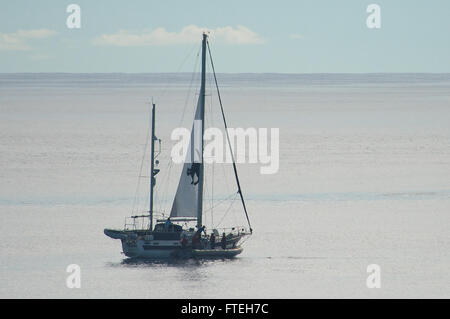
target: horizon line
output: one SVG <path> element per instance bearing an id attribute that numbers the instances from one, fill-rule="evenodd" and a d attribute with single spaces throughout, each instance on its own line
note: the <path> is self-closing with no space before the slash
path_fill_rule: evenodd
<path id="1" fill-rule="evenodd" d="M 339 75 L 354 75 L 371 74 L 375 75 L 386 74 L 437 74 L 450 74 L 450 72 L 307 72 L 303 73 L 285 72 L 217 72 L 217 74 L 223 74 L 227 75 L 242 74 L 263 75 L 267 74 L 286 75 Z M 186 74 L 201 73 L 199 72 L 172 72 L 167 72 L 0 72 L 1 75 L 18 74 L 76 74 L 80 75 L 85 74 L 131 74 L 135 75 L 142 74 Z"/>

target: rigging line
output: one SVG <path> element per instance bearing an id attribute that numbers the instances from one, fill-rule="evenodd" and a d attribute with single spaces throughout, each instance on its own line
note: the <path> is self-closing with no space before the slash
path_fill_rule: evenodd
<path id="1" fill-rule="evenodd" d="M 203 189 L 203 195 L 202 199 L 204 200 L 207 195 L 208 197 L 208 191 L 207 184 L 208 186 L 207 182 L 209 182 L 206 177 L 207 176 L 204 176 L 203 183 L 204 188 Z M 207 217 L 206 219 L 206 214 L 202 214 L 202 221 L 203 225 L 206 225 Z M 206 212 L 205 211 L 203 208 L 202 213 Z M 206 175 L 205 173 L 204 175 Z"/>
<path id="2" fill-rule="evenodd" d="M 221 109 L 222 117 L 224 122 L 225 130 L 232 160 L 233 164 L 234 174 L 235 172 L 236 181 L 238 188 L 238 193 L 239 193 L 244 210 L 250 231 L 252 234 L 252 230 L 250 222 L 245 203 L 240 185 L 239 178 L 238 179 L 237 169 L 235 161 L 228 132 L 228 127 L 226 121 L 224 112 L 220 93 L 217 81 L 215 70 L 211 53 L 209 43 L 209 41 L 207 41 L 208 50 L 212 69 L 213 73 L 218 96 L 219 102 Z"/>
<path id="3" fill-rule="evenodd" d="M 194 80 L 197 74 L 196 71 L 199 59 L 201 47 L 201 45 L 198 51 L 197 52 L 194 67 L 189 85 L 188 92 L 186 96 L 184 105 L 182 113 L 178 127 L 180 127 L 183 121 L 186 111 L 189 98 L 189 97 L 191 93 Z M 195 95 L 194 93 L 194 97 L 195 99 Z"/>
<path id="4" fill-rule="evenodd" d="M 214 127 L 213 105 L 213 100 L 212 96 L 213 94 L 212 79 L 212 75 L 210 71 L 209 74 L 209 80 L 207 81 L 208 85 L 209 99 L 209 110 L 207 113 L 209 116 L 210 127 Z M 214 205 L 214 181 L 215 181 L 214 177 L 215 161 L 213 160 L 210 167 L 211 171 L 211 195 L 210 206 L 211 224 L 213 227 L 214 223 L 214 211 L 213 213 Z"/>
<path id="5" fill-rule="evenodd" d="M 162 204 L 161 204 L 162 202 L 160 194 L 158 190 L 155 190 L 156 197 L 158 201 L 159 202 L 155 202 L 157 203 L 156 211 L 155 212 L 154 210 L 155 216 L 157 212 L 158 213 L 162 211 Z"/>
<path id="6" fill-rule="evenodd" d="M 166 203 L 164 207 L 164 209 L 161 204 L 161 211 L 165 211 L 166 205 L 167 207 L 168 190 L 170 182 L 170 176 L 171 170 L 173 165 L 172 160 L 169 160 L 167 165 L 166 168 L 166 172 L 163 178 L 161 178 L 161 179 L 165 186 L 162 193 L 162 200 Z"/>
<path id="7" fill-rule="evenodd" d="M 145 159 L 146 152 L 148 145 L 150 133 L 150 123 L 149 121 L 149 126 L 147 131 L 145 144 L 143 154 L 141 161 L 140 168 L 139 172 L 137 185 L 133 202 L 132 211 L 133 213 L 134 211 L 134 210 L 139 204 L 138 194 L 140 187 L 140 180 L 142 175 L 143 167 Z M 151 122 L 151 117 L 150 120 Z"/>
<path id="8" fill-rule="evenodd" d="M 211 223 L 213 226 L 214 222 L 213 214 L 214 204 L 214 162 L 213 162 L 211 167 L 212 171 L 212 175 L 211 180 L 212 178 L 211 187 Z"/>
<path id="9" fill-rule="evenodd" d="M 161 200 L 165 203 L 163 209 L 163 204 L 160 204 L 160 210 L 163 211 L 167 210 L 171 207 L 168 207 L 168 191 L 170 182 L 170 178 L 173 165 L 172 160 L 169 160 L 165 170 L 167 172 L 161 179 L 165 186 L 161 194 Z M 181 118 L 178 126 L 180 127 L 183 121 L 185 114 L 189 98 L 191 94 L 192 88 L 196 74 L 195 70 L 196 71 L 199 58 L 199 54 L 201 49 L 201 46 L 197 52 L 193 71 L 191 75 L 191 78 L 189 83 L 188 92 L 186 96 L 184 104 Z M 191 55 L 197 45 L 194 45 L 191 50 L 188 57 Z M 183 66 L 185 62 L 184 60 Z"/>
<path id="10" fill-rule="evenodd" d="M 225 212 L 220 221 L 216 226 L 215 224 L 215 228 L 219 228 L 217 227 L 220 226 L 224 219 L 227 215 L 231 209 L 235 202 L 235 197 L 231 202 L 229 207 L 228 208 Z"/>
<path id="11" fill-rule="evenodd" d="M 245 236 L 244 238 L 240 243 L 240 245 L 242 245 L 249 239 L 250 239 L 251 236 Z"/>
<path id="12" fill-rule="evenodd" d="M 184 104 L 182 114 L 179 121 L 178 127 L 181 127 L 186 111 L 189 100 L 192 90 L 193 84 L 197 74 L 196 71 L 199 59 L 200 49 L 201 51 L 201 45 L 197 52 L 195 62 L 190 81 L 188 89 L 188 93 L 186 95 Z M 162 193 L 162 198 L 166 204 L 164 205 L 166 209 L 163 209 L 161 204 L 161 211 L 165 210 L 169 211 L 170 207 L 168 206 L 170 201 L 167 201 L 171 174 L 173 166 L 173 161 L 170 159 L 166 168 L 167 173 L 161 179 L 165 181 L 165 185 L 164 189 Z"/>
<path id="13" fill-rule="evenodd" d="M 163 170 L 162 168 L 161 171 L 160 182 L 159 184 L 163 186 L 159 187 L 162 190 L 160 198 L 160 203 L 161 201 L 165 203 L 167 199 L 167 196 L 170 179 L 169 179 L 172 166 L 172 161 L 168 160 L 166 165 Z M 159 209 L 164 212 L 163 204 L 159 203 Z"/>
<path id="14" fill-rule="evenodd" d="M 185 64 L 194 51 L 194 50 L 197 45 L 198 44 L 194 44 L 190 49 L 182 62 L 174 74 L 178 74 Z M 167 92 L 169 84 L 171 81 L 170 75 L 163 89 L 162 93 L 158 96 L 157 96 L 155 100 L 157 101 L 163 97 Z"/>
<path id="15" fill-rule="evenodd" d="M 213 207 L 214 208 L 218 207 L 220 205 L 226 201 L 232 198 L 232 197 L 236 197 L 236 193 L 232 193 L 232 194 L 225 198 L 217 202 Z M 205 210 L 205 212 L 207 212 L 211 209 L 207 209 L 209 210 Z M 235 198 L 232 199 L 235 200 Z"/>

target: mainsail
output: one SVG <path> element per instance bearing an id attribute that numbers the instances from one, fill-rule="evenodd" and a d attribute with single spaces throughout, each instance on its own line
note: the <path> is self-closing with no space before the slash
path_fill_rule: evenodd
<path id="1" fill-rule="evenodd" d="M 171 210 L 170 217 L 197 217 L 197 224 L 200 228 L 202 224 L 203 178 L 203 144 L 205 100 L 205 81 L 206 75 L 205 71 L 206 57 L 206 34 L 203 34 L 202 49 L 202 62 L 201 85 L 199 97 L 195 114 L 189 145 L 177 190 Z"/>
<path id="2" fill-rule="evenodd" d="M 197 217 L 199 209 L 198 205 L 199 203 L 201 194 L 200 187 L 203 182 L 201 178 L 203 174 L 202 147 L 203 140 L 202 135 L 202 109 L 201 102 L 202 96 L 200 96 L 198 103 L 193 126 L 192 127 L 189 145 L 178 186 L 171 210 L 170 217 Z"/>

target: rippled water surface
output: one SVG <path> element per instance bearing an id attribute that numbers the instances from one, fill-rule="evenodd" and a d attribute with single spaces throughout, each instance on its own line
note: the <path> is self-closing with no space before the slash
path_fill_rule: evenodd
<path id="1" fill-rule="evenodd" d="M 82 75 L 60 74 L 1 74 L 0 79 L 0 249 L 0 297 L 39 298 L 160 298 L 259 297 L 264 298 L 327 297 L 450 297 L 450 90 L 450 74 L 309 75 L 245 74 L 219 74 L 225 110 L 230 127 L 280 128 L 279 171 L 272 175 L 260 175 L 260 164 L 238 164 L 240 177 L 254 231 L 241 255 L 233 260 L 148 262 L 127 260 L 121 253 L 120 243 L 103 235 L 104 227 L 122 228 L 125 217 L 147 206 L 145 195 L 135 198 L 137 181 L 139 194 L 146 194 L 146 181 L 138 180 L 148 127 L 148 102 L 153 96 L 157 103 L 157 136 L 163 140 L 159 178 L 158 209 L 168 211 L 180 168 L 168 164 L 172 143 L 170 136 L 172 129 L 181 125 L 190 129 L 196 97 L 197 77 L 189 74 L 100 74 Z M 208 188 L 205 201 L 208 208 L 211 194 L 222 197 L 234 190 L 233 179 L 216 166 L 214 178 L 226 181 L 223 188 Z M 67 289 L 66 284 L 66 266 L 77 263 L 81 268 L 81 289 Z M 381 289 L 367 289 L 368 264 L 378 264 L 381 268 Z M 229 217 L 233 221 L 245 224 L 239 204 L 235 203 Z M 218 115 L 214 91 L 210 86 L 207 112 Z M 207 224 L 218 223 L 223 213 L 219 209 L 205 215 Z M 209 123 L 220 125 L 212 115 Z"/>

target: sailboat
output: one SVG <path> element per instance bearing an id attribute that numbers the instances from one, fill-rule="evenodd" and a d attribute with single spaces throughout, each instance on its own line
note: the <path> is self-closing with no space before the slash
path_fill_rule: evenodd
<path id="1" fill-rule="evenodd" d="M 239 179 L 226 121 L 216 77 L 207 34 L 203 32 L 201 63 L 202 63 L 200 92 L 195 113 L 188 149 L 169 217 L 154 220 L 154 189 L 156 185 L 156 175 L 160 172 L 155 166 L 155 141 L 159 141 L 155 135 L 155 104 L 152 102 L 152 109 L 150 175 L 150 205 L 148 215 L 137 215 L 129 217 L 134 221 L 131 225 L 126 223 L 123 229 L 104 229 L 105 235 L 121 241 L 123 253 L 128 257 L 135 258 L 231 258 L 243 252 L 243 240 L 252 234 L 252 230 Z M 236 226 L 221 230 L 215 229 L 208 230 L 203 224 L 204 163 L 203 159 L 205 120 L 205 101 L 206 59 L 207 53 L 209 53 L 210 61 L 219 100 L 220 108 L 232 162 L 237 191 L 249 227 Z M 148 227 L 137 227 L 140 218 L 148 219 Z M 196 223 L 191 228 L 187 223 Z"/>

